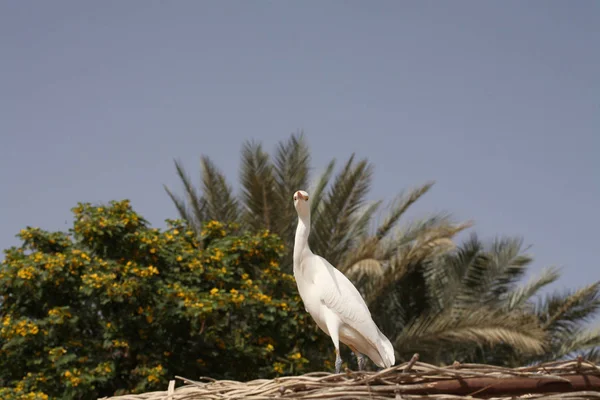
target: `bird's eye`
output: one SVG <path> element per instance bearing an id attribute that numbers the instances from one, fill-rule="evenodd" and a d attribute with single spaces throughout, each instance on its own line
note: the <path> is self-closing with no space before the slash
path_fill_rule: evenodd
<path id="1" fill-rule="evenodd" d="M 297 198 L 298 197 L 294 196 L 294 200 L 297 200 Z"/>

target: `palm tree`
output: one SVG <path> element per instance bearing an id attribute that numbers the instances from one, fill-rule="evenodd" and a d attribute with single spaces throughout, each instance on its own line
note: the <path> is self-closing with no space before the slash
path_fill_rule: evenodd
<path id="1" fill-rule="evenodd" d="M 577 301 L 570 295 L 533 305 L 531 299 L 540 289 L 559 277 L 553 269 L 523 287 L 518 285 L 532 259 L 521 253 L 521 242 L 513 239 L 500 239 L 487 248 L 474 236 L 457 248 L 453 239 L 457 234 L 470 227 L 471 223 L 455 223 L 448 214 L 438 213 L 410 223 L 399 224 L 400 220 L 409 208 L 432 188 L 433 183 L 429 182 L 398 195 L 378 226 L 373 222 L 382 210 L 382 201 L 367 201 L 373 174 L 373 166 L 365 160 L 357 160 L 353 154 L 334 177 L 335 160 L 331 161 L 308 189 L 311 197 L 312 229 L 310 244 L 313 251 L 329 260 L 355 283 L 366 299 L 377 323 L 394 344 L 399 360 L 407 359 L 417 350 L 425 360 L 442 364 L 455 360 L 499 362 L 503 364 L 540 359 L 551 348 L 556 355 L 594 347 L 597 337 L 580 331 L 575 341 L 559 335 L 568 319 L 573 321 L 569 332 L 576 332 L 580 321 L 595 311 L 592 293 L 599 288 L 591 289 Z M 293 191 L 309 187 L 310 153 L 303 134 L 292 134 L 288 140 L 279 143 L 273 157 L 264 151 L 260 143 L 246 142 L 242 149 L 240 193 L 236 196 L 222 173 L 208 157 L 201 156 L 201 188 L 195 188 L 181 163 L 176 161 L 175 166 L 185 190 L 181 198 L 165 187 L 181 216 L 200 234 L 203 224 L 210 220 L 239 224 L 242 229 L 257 230 L 268 229 L 281 237 L 287 249 L 280 263 L 284 269 L 291 272 L 296 214 L 291 200 Z"/>
<path id="2" fill-rule="evenodd" d="M 308 188 L 311 197 L 312 229 L 310 244 L 316 253 L 326 258 L 344 272 L 356 269 L 383 268 L 399 248 L 412 249 L 407 254 L 413 262 L 452 246 L 452 238 L 471 224 L 454 224 L 447 214 L 435 214 L 411 225 L 408 229 L 398 230 L 398 222 L 408 208 L 431 189 L 434 183 L 430 182 L 401 194 L 390 206 L 388 214 L 380 225 L 372 229 L 374 219 L 382 205 L 382 201 L 368 202 L 366 198 L 371 187 L 373 172 L 373 166 L 365 160 L 357 160 L 354 154 L 346 162 L 339 173 L 334 177 L 335 160 L 331 161 L 309 189 L 310 154 L 303 134 L 293 134 L 286 142 L 280 142 L 272 159 L 259 142 L 246 142 L 242 148 L 241 191 L 240 196 L 235 196 L 225 177 L 208 157 L 201 156 L 202 181 L 200 190 L 196 189 L 181 163 L 176 160 L 175 167 L 184 187 L 184 197 L 177 196 L 165 185 L 166 190 L 181 216 L 199 233 L 204 223 L 210 220 L 240 224 L 242 229 L 255 230 L 267 229 L 281 237 L 286 246 L 286 253 L 282 260 L 282 268 L 291 272 L 296 215 L 291 198 L 295 190 Z"/>
<path id="3" fill-rule="evenodd" d="M 555 268 L 546 269 L 538 276 L 523 284 L 519 284 L 533 260 L 524 251 L 521 238 L 499 238 L 486 245 L 473 233 L 470 238 L 454 249 L 429 260 L 415 268 L 403 267 L 401 279 L 395 279 L 390 296 L 374 297 L 370 306 L 377 321 L 389 331 L 397 333 L 393 338 L 396 351 L 406 358 L 415 351 L 433 362 L 447 364 L 454 361 L 477 362 L 514 366 L 562 358 L 579 354 L 589 359 L 597 359 L 600 342 L 600 330 L 583 329 L 583 324 L 591 319 L 600 309 L 600 281 L 575 291 L 543 297 L 536 296 L 541 290 L 559 278 L 559 273 Z M 373 293 L 387 277 L 384 273 L 380 278 L 369 279 L 367 292 Z M 390 307 L 395 310 L 396 319 L 385 318 Z"/>

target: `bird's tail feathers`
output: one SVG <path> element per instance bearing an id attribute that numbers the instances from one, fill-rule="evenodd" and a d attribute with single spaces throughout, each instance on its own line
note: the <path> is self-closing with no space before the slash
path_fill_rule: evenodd
<path id="1" fill-rule="evenodd" d="M 395 354 L 393 346 L 389 339 L 378 329 L 379 333 L 379 338 L 377 347 L 380 355 L 384 364 L 385 368 L 388 368 L 395 364 Z"/>

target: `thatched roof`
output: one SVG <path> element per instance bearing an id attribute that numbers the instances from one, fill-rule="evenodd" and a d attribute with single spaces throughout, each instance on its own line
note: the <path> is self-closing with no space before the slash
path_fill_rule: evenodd
<path id="1" fill-rule="evenodd" d="M 247 382 L 227 381 L 218 381 L 208 378 L 194 380 L 176 377 L 186 384 L 176 389 L 174 380 L 170 382 L 168 390 L 135 395 L 129 395 L 106 398 L 101 400 L 152 400 L 249 399 L 253 400 L 272 399 L 426 399 L 530 399 L 559 400 L 600 399 L 600 367 L 582 359 L 547 363 L 514 369 L 480 364 L 456 364 L 442 368 L 419 362 L 416 354 L 411 361 L 376 372 L 347 372 L 339 374 L 318 372 L 297 376 L 289 376 L 272 379 L 261 379 Z"/>

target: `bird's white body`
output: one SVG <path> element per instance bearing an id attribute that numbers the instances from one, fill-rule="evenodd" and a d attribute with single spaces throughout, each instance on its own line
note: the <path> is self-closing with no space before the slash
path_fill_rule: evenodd
<path id="1" fill-rule="evenodd" d="M 384 368 L 389 367 L 395 363 L 394 349 L 387 337 L 383 335 L 372 319 L 371 314 L 364 300 L 359 292 L 347 277 L 323 258 L 312 253 L 308 245 L 308 239 L 310 227 L 310 212 L 307 216 L 299 211 L 299 218 L 294 249 L 294 275 L 300 295 L 307 311 L 312 316 L 319 328 L 331 337 L 334 344 L 339 358 L 339 341 L 346 344 L 356 353 L 365 354 L 378 366 Z"/>

